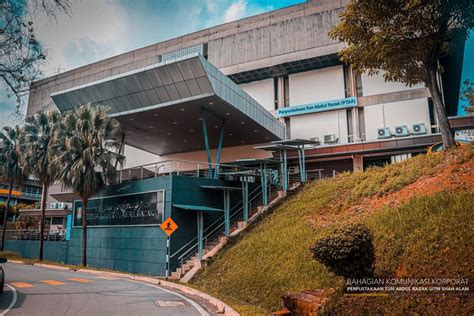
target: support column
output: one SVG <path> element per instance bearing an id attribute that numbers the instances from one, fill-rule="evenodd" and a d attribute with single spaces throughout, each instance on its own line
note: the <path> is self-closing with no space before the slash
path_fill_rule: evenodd
<path id="1" fill-rule="evenodd" d="M 209 171 L 209 177 L 212 177 L 213 171 L 212 166 L 212 162 L 210 149 L 208 136 L 207 129 L 207 125 L 205 116 L 203 112 L 202 111 L 200 116 L 201 118 L 203 131 L 205 144 L 206 151 L 208 163 Z"/>
<path id="2" fill-rule="evenodd" d="M 286 192 L 287 192 L 288 188 L 288 179 L 287 156 L 287 152 L 286 150 L 287 149 L 283 150 L 283 170 L 282 174 L 283 184 L 283 191 Z"/>
<path id="3" fill-rule="evenodd" d="M 222 120 L 220 127 L 220 133 L 217 151 L 215 167 L 214 174 L 214 179 L 218 179 L 219 165 L 220 161 L 221 151 L 224 135 L 224 130 L 225 120 Z"/>
<path id="4" fill-rule="evenodd" d="M 353 168 L 354 172 L 362 172 L 363 170 L 363 156 L 359 155 L 354 155 L 352 156 L 353 160 Z"/>
<path id="5" fill-rule="evenodd" d="M 263 206 L 267 206 L 268 202 L 268 186 L 266 169 L 266 165 L 264 163 L 263 168 L 261 164 L 261 173 L 262 177 L 261 178 L 262 194 L 262 198 Z"/>
<path id="6" fill-rule="evenodd" d="M 248 204 L 248 185 L 247 178 L 245 177 L 243 177 L 242 185 L 243 191 L 242 189 L 243 195 L 242 199 L 243 203 L 243 219 L 246 224 L 248 221 L 249 213 Z"/>
<path id="7" fill-rule="evenodd" d="M 197 213 L 197 221 L 198 241 L 198 256 L 199 260 L 202 260 L 203 256 L 203 212 L 199 211 Z"/>
<path id="8" fill-rule="evenodd" d="M 225 236 L 228 237 L 230 236 L 230 191 L 228 190 L 224 190 L 224 211 L 225 231 Z"/>
<path id="9" fill-rule="evenodd" d="M 297 150 L 298 152 L 299 165 L 300 177 L 300 182 L 303 183 L 305 182 L 304 177 L 304 166 L 303 161 L 302 152 L 300 148 L 300 146 L 299 145 Z"/>
<path id="10" fill-rule="evenodd" d="M 301 150 L 302 171 L 303 179 L 303 183 L 307 182 L 307 177 L 305 161 L 305 152 L 304 145 L 302 145 Z"/>

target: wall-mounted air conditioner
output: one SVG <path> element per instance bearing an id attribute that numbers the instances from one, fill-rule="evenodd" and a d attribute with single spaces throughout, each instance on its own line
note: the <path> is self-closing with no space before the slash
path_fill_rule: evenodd
<path id="1" fill-rule="evenodd" d="M 57 203 L 51 203 L 51 205 L 50 205 L 52 209 L 56 209 L 57 207 Z"/>
<path id="2" fill-rule="evenodd" d="M 417 124 L 413 124 L 413 135 L 422 135 L 427 134 L 427 132 L 426 127 L 424 123 L 415 123 Z"/>
<path id="3" fill-rule="evenodd" d="M 403 125 L 395 127 L 395 136 L 398 137 L 408 136 L 410 134 L 406 125 Z"/>
<path id="4" fill-rule="evenodd" d="M 317 143 L 317 144 L 321 144 L 320 143 L 319 137 L 312 137 L 308 139 L 311 141 L 313 141 Z"/>
<path id="5" fill-rule="evenodd" d="M 65 207 L 65 203 L 61 202 L 59 203 L 57 203 L 57 208 L 60 209 L 64 209 Z"/>
<path id="6" fill-rule="evenodd" d="M 378 139 L 386 139 L 391 138 L 391 133 L 389 128 L 388 127 L 384 127 L 382 128 L 378 128 L 377 131 Z"/>
<path id="7" fill-rule="evenodd" d="M 337 143 L 338 139 L 335 134 L 331 134 L 327 135 L 324 135 L 324 143 Z"/>
<path id="8" fill-rule="evenodd" d="M 299 172 L 299 166 L 291 166 L 293 167 L 289 167 L 288 170 L 289 174 L 298 174 Z"/>

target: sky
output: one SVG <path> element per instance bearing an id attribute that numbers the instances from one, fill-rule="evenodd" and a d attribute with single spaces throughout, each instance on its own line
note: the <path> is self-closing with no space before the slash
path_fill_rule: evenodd
<path id="1" fill-rule="evenodd" d="M 153 0 L 72 0 L 71 15 L 58 15 L 56 21 L 50 19 L 40 12 L 32 17 L 37 37 L 48 50 L 48 61 L 42 68 L 45 76 L 72 69 L 122 53 L 195 31 L 227 22 L 292 5 L 303 2 L 303 0 Z M 23 117 L 14 114 L 16 103 L 14 98 L 8 98 L 5 87 L 0 86 L 0 127 L 21 123 Z M 466 44 L 463 74 L 463 81 L 468 78 L 474 79 L 474 60 L 470 57 L 474 55 L 474 31 Z M 459 106 L 461 115 L 463 110 Z"/>
<path id="2" fill-rule="evenodd" d="M 34 24 L 36 36 L 48 50 L 48 61 L 41 69 L 46 76 L 72 69 L 116 55 L 172 38 L 213 26 L 250 16 L 304 2 L 303 0 L 172 0 L 70 0 L 72 4 L 70 16 L 64 14 L 58 15 L 56 21 L 49 19 L 41 11 L 30 17 Z M 5 87 L 0 85 L 0 127 L 21 123 L 23 117 L 14 114 L 17 101 L 12 97 L 8 98 Z"/>

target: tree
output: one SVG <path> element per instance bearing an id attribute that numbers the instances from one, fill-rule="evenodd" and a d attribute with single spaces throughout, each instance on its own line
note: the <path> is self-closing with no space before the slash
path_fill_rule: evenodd
<path id="1" fill-rule="evenodd" d="M 6 208 L 3 219 L 3 226 L 0 250 L 4 251 L 4 243 L 6 231 L 7 218 L 10 211 L 10 205 L 12 192 L 14 185 L 22 184 L 25 177 L 25 173 L 21 164 L 21 153 L 20 144 L 21 130 L 18 125 L 14 128 L 8 127 L 4 127 L 0 133 L 0 173 L 3 177 L 3 181 L 8 184 L 8 194 Z"/>
<path id="2" fill-rule="evenodd" d="M 77 108 L 65 116 L 56 135 L 56 144 L 53 148 L 54 160 L 60 170 L 58 175 L 60 180 L 67 186 L 71 187 L 82 202 L 82 265 L 87 266 L 87 212 L 88 200 L 105 186 L 107 176 L 113 177 L 115 173 L 115 162 L 123 163 L 124 157 L 116 152 L 120 145 L 118 138 L 119 122 L 107 116 L 107 107 L 88 104 Z"/>
<path id="3" fill-rule="evenodd" d="M 23 137 L 22 152 L 24 153 L 22 161 L 23 168 L 30 174 L 36 177 L 42 186 L 41 212 L 40 225 L 40 234 L 38 260 L 43 261 L 44 228 L 45 224 L 45 212 L 48 188 L 55 180 L 57 173 L 57 168 L 52 162 L 52 154 L 51 150 L 56 130 L 59 126 L 61 115 L 59 111 L 55 110 L 51 110 L 46 112 L 40 112 L 26 118 L 26 125 L 23 128 Z"/>
<path id="4" fill-rule="evenodd" d="M 16 96 L 18 107 L 22 98 L 27 92 L 31 81 L 38 79 L 40 72 L 40 67 L 46 58 L 46 51 L 34 34 L 33 22 L 28 17 L 27 13 L 29 8 L 34 13 L 39 10 L 45 12 L 48 17 L 55 18 L 57 13 L 64 13 L 69 14 L 70 8 L 69 0 L 33 0 L 28 2 L 23 0 L 0 0 L 0 83 L 6 86 L 10 93 Z"/>
<path id="5" fill-rule="evenodd" d="M 451 53 L 457 40 L 467 40 L 468 30 L 474 27 L 474 6 L 472 0 L 352 0 L 341 15 L 341 21 L 330 33 L 331 37 L 348 43 L 348 46 L 339 53 L 343 61 L 351 63 L 355 69 L 373 74 L 383 69 L 385 79 L 389 81 L 400 81 L 410 85 L 424 82 L 430 91 L 439 124 L 445 149 L 455 145 L 453 134 L 450 128 L 443 102 L 438 81 L 439 73 L 443 70 L 439 63 L 440 59 Z"/>

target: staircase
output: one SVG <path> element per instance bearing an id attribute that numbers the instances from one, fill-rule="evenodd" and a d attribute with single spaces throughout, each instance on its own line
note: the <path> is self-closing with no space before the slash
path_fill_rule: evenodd
<path id="1" fill-rule="evenodd" d="M 210 260 L 227 242 L 227 238 L 224 233 L 224 218 L 223 215 L 205 229 L 204 234 L 203 259 L 200 261 L 197 254 L 198 250 L 197 237 L 196 237 L 170 256 L 172 258 L 176 257 L 180 262 L 179 266 L 175 271 L 171 273 L 171 278 L 186 283 L 204 266 L 206 266 Z M 241 201 L 233 206 L 230 211 L 230 237 L 236 236 L 241 232 L 252 222 L 268 209 L 286 197 L 286 193 L 278 190 L 278 185 L 273 184 L 269 184 L 268 190 L 269 192 L 268 206 L 263 206 L 262 188 L 258 187 L 249 194 L 249 218 L 247 224 L 243 220 L 243 206 Z M 299 183 L 290 187 L 290 191 L 296 189 L 299 185 Z"/>

